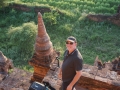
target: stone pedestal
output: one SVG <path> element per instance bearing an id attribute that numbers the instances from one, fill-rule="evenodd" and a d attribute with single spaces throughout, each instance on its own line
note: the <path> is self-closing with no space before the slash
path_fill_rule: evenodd
<path id="1" fill-rule="evenodd" d="M 50 68 L 49 67 L 45 67 L 32 64 L 31 65 L 33 66 L 34 70 L 33 76 L 31 78 L 32 83 L 34 81 L 41 82 L 43 79 L 45 75 L 46 75 Z"/>

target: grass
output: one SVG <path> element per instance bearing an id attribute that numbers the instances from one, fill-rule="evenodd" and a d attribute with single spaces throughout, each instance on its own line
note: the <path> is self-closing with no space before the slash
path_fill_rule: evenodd
<path id="1" fill-rule="evenodd" d="M 92 65 L 93 64 L 97 54 L 102 61 L 106 61 L 111 60 L 120 55 L 120 37 L 120 27 L 106 21 L 104 22 L 96 22 L 88 20 L 86 17 L 89 13 L 96 14 L 103 14 L 112 15 L 116 13 L 117 6 L 120 2 L 119 0 L 111 1 L 113 0 L 100 0 L 99 2 L 96 0 L 73 0 L 67 1 L 55 0 L 49 1 L 51 0 L 33 0 L 28 0 L 30 1 L 24 0 L 12 0 L 7 3 L 17 3 L 27 5 L 33 8 L 35 7 L 33 6 L 38 6 L 49 7 L 51 10 L 51 12 L 42 14 L 43 16 L 44 23 L 46 27 L 47 33 L 48 33 L 53 44 L 53 47 L 58 51 L 60 51 L 61 55 L 60 59 L 61 61 L 63 57 L 63 53 L 66 48 L 65 45 L 65 41 L 68 36 L 72 35 L 76 37 L 78 42 L 78 48 L 83 56 L 84 60 L 84 63 L 90 64 Z M 33 71 L 33 70 L 29 64 L 28 66 L 28 60 L 30 60 L 34 52 L 34 47 L 35 39 L 37 32 L 37 13 L 33 12 L 34 11 L 28 12 L 24 12 L 12 9 L 8 7 L 4 8 L 0 8 L 0 19 L 1 20 L 0 25 L 0 49 L 4 54 L 6 56 L 12 59 L 15 66 L 24 69 L 24 70 Z"/>

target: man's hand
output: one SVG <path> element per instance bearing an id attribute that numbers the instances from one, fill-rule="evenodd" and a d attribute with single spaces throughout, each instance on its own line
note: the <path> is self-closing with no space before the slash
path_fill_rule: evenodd
<path id="1" fill-rule="evenodd" d="M 72 87 L 72 85 L 68 85 L 67 90 L 72 90 L 73 85 Z"/>
<path id="2" fill-rule="evenodd" d="M 67 90 L 72 90 L 73 85 L 75 85 L 75 84 L 79 79 L 81 77 L 81 73 L 83 72 L 79 71 L 76 71 L 76 74 L 71 83 L 68 85 Z"/>
<path id="3" fill-rule="evenodd" d="M 61 80 L 62 78 L 62 72 L 61 67 L 58 74 L 58 76 Z"/>
<path id="4" fill-rule="evenodd" d="M 59 72 L 58 76 L 61 80 L 62 78 L 62 74 L 60 73 Z"/>

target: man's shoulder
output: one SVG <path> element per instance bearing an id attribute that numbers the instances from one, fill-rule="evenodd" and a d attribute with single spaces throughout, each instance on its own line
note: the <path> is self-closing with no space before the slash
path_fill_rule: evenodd
<path id="1" fill-rule="evenodd" d="M 76 50 L 76 58 L 83 60 L 83 58 L 79 50 L 77 48 Z"/>

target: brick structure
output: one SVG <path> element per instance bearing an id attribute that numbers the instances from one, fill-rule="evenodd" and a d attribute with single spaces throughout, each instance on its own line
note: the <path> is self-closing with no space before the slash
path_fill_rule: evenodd
<path id="1" fill-rule="evenodd" d="M 33 77 L 32 75 L 31 81 L 36 81 L 41 82 L 44 77 L 50 68 L 51 64 L 53 63 L 57 56 L 57 54 L 55 50 L 53 48 L 51 40 L 50 42 L 50 37 L 48 35 L 46 31 L 46 28 L 45 28 L 41 13 L 39 11 L 38 13 L 38 33 L 36 37 L 35 50 L 35 52 L 32 58 L 29 62 L 30 65 L 33 66 L 34 70 Z"/>
<path id="2" fill-rule="evenodd" d="M 100 70 L 99 70 L 97 66 L 93 66 L 86 64 L 84 64 L 83 67 L 82 75 L 76 86 L 76 90 L 120 90 L 120 75 L 117 74 L 117 72 L 108 70 L 108 68 L 104 68 Z M 51 86 L 55 88 L 55 90 L 61 90 L 62 80 L 59 78 L 58 77 L 59 68 L 56 68 L 54 71 L 50 69 L 45 77 L 44 76 L 43 82 L 48 82 L 50 85 Z"/>
<path id="3" fill-rule="evenodd" d="M 119 66 L 119 64 L 118 60 L 119 62 L 120 57 L 118 58 L 116 58 L 111 62 L 102 63 L 101 60 L 97 59 L 99 58 L 97 56 L 95 60 L 94 66 L 86 64 L 83 65 L 82 75 L 76 86 L 76 90 L 120 90 L 120 74 L 116 72 L 116 69 L 115 72 L 113 68 L 115 63 L 115 65 Z M 58 77 L 59 68 L 54 65 L 55 66 L 52 66 L 50 70 L 48 72 L 46 76 L 44 77 L 43 82 L 48 82 L 50 85 L 51 86 L 55 88 L 55 90 L 61 90 L 62 80 L 59 78 Z M 61 66 L 62 61 L 60 64 Z M 112 63 L 114 62 L 114 64 Z M 117 61 L 118 63 L 116 63 Z"/>
<path id="4" fill-rule="evenodd" d="M 87 15 L 87 18 L 94 21 L 99 22 L 105 21 L 112 22 L 112 23 L 117 25 L 120 26 L 120 4 L 117 9 L 117 13 L 113 15 L 98 15 L 100 14 L 96 15 L 92 15 L 92 14 Z"/>
<path id="5" fill-rule="evenodd" d="M 5 57 L 1 51 L 0 52 L 0 74 L 5 75 L 7 75 L 10 68 L 11 70 L 13 67 L 13 65 L 12 60 L 8 59 L 6 56 Z"/>

